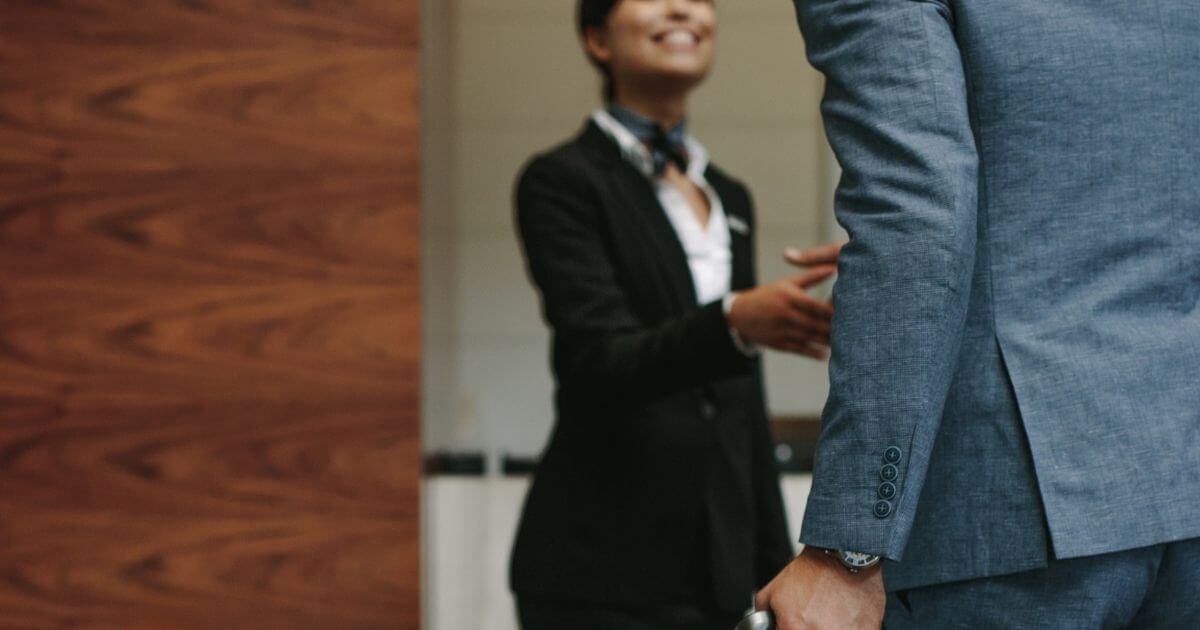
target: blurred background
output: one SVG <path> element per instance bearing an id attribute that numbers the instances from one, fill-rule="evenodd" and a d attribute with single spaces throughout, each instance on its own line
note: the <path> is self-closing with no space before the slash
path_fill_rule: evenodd
<path id="1" fill-rule="evenodd" d="M 535 0 L 250 0 L 72 1 L 6 0 L 0 8 L 0 628 L 350 628 L 509 629 L 516 625 L 504 573 L 520 502 L 552 421 L 547 337 L 512 228 L 511 190 L 516 173 L 529 156 L 575 133 L 599 102 L 599 83 L 575 39 L 572 2 Z M 786 276 L 781 251 L 839 238 L 828 209 L 836 171 L 824 143 L 817 108 L 821 80 L 807 65 L 790 3 L 777 0 L 719 2 L 718 68 L 692 102 L 692 130 L 725 169 L 746 181 L 758 202 L 760 279 Z M 826 379 L 825 364 L 768 354 L 768 393 L 792 526 L 797 527 Z"/>

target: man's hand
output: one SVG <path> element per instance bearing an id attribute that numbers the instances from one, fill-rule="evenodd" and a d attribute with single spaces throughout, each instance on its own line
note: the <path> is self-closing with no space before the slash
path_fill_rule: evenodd
<path id="1" fill-rule="evenodd" d="M 830 339 L 830 328 L 833 311 L 831 305 L 809 295 L 806 289 L 825 280 L 835 273 L 836 268 L 826 265 L 813 268 L 803 274 L 784 280 L 736 293 L 727 316 L 729 325 L 747 342 L 783 351 L 801 354 L 820 359 L 827 358 Z"/>
<path id="2" fill-rule="evenodd" d="M 814 548 L 806 548 L 756 596 L 756 609 L 773 611 L 778 630 L 823 630 L 827 629 L 878 630 L 882 625 L 886 598 L 883 583 L 881 566 L 876 566 L 856 574 L 850 572 L 837 560 Z"/>

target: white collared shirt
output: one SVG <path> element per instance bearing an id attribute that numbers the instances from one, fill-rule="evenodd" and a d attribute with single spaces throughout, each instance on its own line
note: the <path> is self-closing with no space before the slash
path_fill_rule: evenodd
<path id="1" fill-rule="evenodd" d="M 709 162 L 708 153 L 701 144 L 689 135 L 685 140 L 688 157 L 687 175 L 705 196 L 709 204 L 709 221 L 703 226 L 690 203 L 676 188 L 654 175 L 653 159 L 644 144 L 607 112 L 600 108 L 592 114 L 593 121 L 619 145 L 623 157 L 652 181 L 657 197 L 669 220 L 686 254 L 698 303 L 704 304 L 723 299 L 731 292 L 732 258 L 729 227 L 721 199 L 704 176 Z"/>
<path id="2" fill-rule="evenodd" d="M 704 194 L 709 204 L 709 221 L 703 226 L 690 203 L 676 188 L 654 175 L 653 157 L 643 143 L 605 110 L 599 109 L 592 113 L 592 120 L 611 138 L 616 142 L 624 158 L 647 177 L 654 186 L 658 201 L 665 212 L 685 252 L 698 303 L 702 305 L 722 299 L 724 313 L 728 315 L 734 298 L 731 292 L 732 268 L 732 256 L 729 222 L 720 198 L 704 176 L 710 162 L 708 152 L 696 139 L 689 135 L 684 140 L 688 156 L 687 176 Z M 743 340 L 731 327 L 730 332 L 736 346 L 744 353 L 750 356 L 757 354 L 757 348 Z"/>

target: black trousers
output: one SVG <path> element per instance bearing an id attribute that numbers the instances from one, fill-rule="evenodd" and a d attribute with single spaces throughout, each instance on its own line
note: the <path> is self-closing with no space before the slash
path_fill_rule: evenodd
<path id="1" fill-rule="evenodd" d="M 708 611 L 689 606 L 672 606 L 637 608 L 612 607 L 603 605 L 560 602 L 532 599 L 518 596 L 518 613 L 522 630 L 732 630 L 741 619 L 743 615 L 716 611 Z"/>

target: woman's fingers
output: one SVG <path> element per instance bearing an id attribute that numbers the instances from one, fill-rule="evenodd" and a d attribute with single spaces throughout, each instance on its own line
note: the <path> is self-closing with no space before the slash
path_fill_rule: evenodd
<path id="1" fill-rule="evenodd" d="M 804 344 L 825 347 L 830 346 L 830 336 L 827 334 L 816 332 L 807 329 L 793 328 L 792 329 L 782 332 L 776 339 L 783 343 L 796 344 Z"/>
<path id="2" fill-rule="evenodd" d="M 826 360 L 829 356 L 829 352 L 827 348 L 809 343 L 794 341 L 788 341 L 779 345 L 778 349 L 787 352 L 797 354 L 818 360 Z"/>
<path id="3" fill-rule="evenodd" d="M 834 311 L 831 304 L 813 297 L 798 287 L 793 287 L 794 290 L 789 292 L 789 303 L 793 308 L 805 313 L 812 317 L 827 321 L 832 319 Z"/>
<path id="4" fill-rule="evenodd" d="M 779 350 L 798 354 L 820 360 L 828 358 L 828 347 L 831 341 L 832 306 L 807 294 L 802 287 L 829 277 L 834 270 L 827 267 L 809 271 L 794 278 L 767 285 L 743 294 L 736 300 L 730 314 L 731 324 L 752 342 Z"/>
<path id="5" fill-rule="evenodd" d="M 826 280 L 836 274 L 837 268 L 831 265 L 822 265 L 809 270 L 792 278 L 792 282 L 801 289 L 806 289 Z"/>
<path id="6" fill-rule="evenodd" d="M 814 317 L 803 311 L 796 310 L 791 313 L 788 322 L 793 331 L 801 332 L 814 335 L 822 336 L 828 338 L 831 333 L 831 323 L 828 318 Z"/>
<path id="7" fill-rule="evenodd" d="M 790 264 L 798 266 L 826 265 L 831 264 L 836 265 L 837 259 L 844 242 L 826 244 L 803 250 L 796 248 L 786 248 L 784 252 L 784 260 Z"/>

